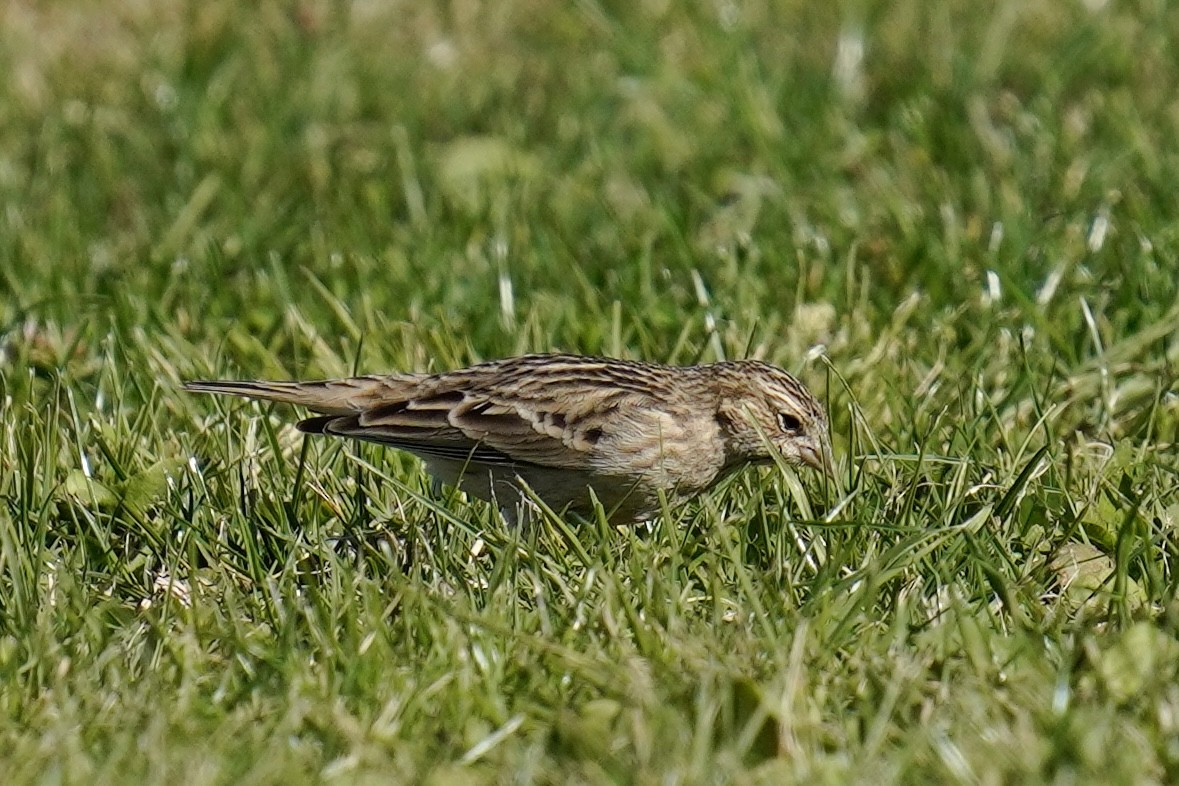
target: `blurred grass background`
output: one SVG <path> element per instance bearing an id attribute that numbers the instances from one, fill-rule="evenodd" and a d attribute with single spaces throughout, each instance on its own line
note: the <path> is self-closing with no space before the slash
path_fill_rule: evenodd
<path id="1" fill-rule="evenodd" d="M 1171 782 L 1179 778 L 1179 605 L 1175 598 L 1179 329 L 1178 11 L 1167 2 L 711 2 L 443 3 L 12 1 L 0 10 L 0 550 L 0 760 L 7 783 L 532 783 Z M 635 532 L 573 527 L 554 519 L 531 533 L 507 533 L 482 505 L 432 493 L 416 462 L 393 452 L 300 439 L 289 411 L 184 397 L 179 380 L 204 376 L 311 377 L 397 369 L 440 369 L 540 349 L 684 362 L 756 355 L 798 372 L 829 404 L 846 494 L 772 471 L 747 472 L 705 499 Z"/>

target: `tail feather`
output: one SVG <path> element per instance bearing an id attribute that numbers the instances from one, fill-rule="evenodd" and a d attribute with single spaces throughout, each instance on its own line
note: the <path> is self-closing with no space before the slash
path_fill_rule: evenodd
<path id="1" fill-rule="evenodd" d="M 342 415 L 355 414 L 371 405 L 378 387 L 388 394 L 388 384 L 374 379 L 359 378 L 347 380 L 331 380 L 319 382 L 220 381 L 193 381 L 185 383 L 183 387 L 186 391 L 236 396 L 250 399 L 299 405 L 326 415 Z"/>

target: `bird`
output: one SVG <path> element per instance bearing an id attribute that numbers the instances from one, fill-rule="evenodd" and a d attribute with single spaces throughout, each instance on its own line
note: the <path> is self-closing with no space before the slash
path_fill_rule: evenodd
<path id="1" fill-rule="evenodd" d="M 612 524 L 634 524 L 653 519 L 662 508 L 661 498 L 673 503 L 699 495 L 744 466 L 781 462 L 834 474 L 827 417 L 820 403 L 795 376 L 776 366 L 752 358 L 684 366 L 570 354 L 528 354 L 437 373 L 396 373 L 314 381 L 189 381 L 185 390 L 303 406 L 315 414 L 296 423 L 301 432 L 356 439 L 392 447 L 418 456 L 436 482 L 457 487 L 496 506 L 512 525 L 530 508 L 528 490 L 552 510 L 591 518 L 596 497 Z"/>

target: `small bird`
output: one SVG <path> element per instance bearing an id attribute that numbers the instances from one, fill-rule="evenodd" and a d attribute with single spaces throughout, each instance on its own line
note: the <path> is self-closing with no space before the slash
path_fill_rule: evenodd
<path id="1" fill-rule="evenodd" d="M 591 489 L 613 523 L 637 523 L 658 514 L 661 491 L 671 502 L 696 496 L 744 465 L 771 463 L 776 455 L 790 465 L 806 465 L 831 474 L 832 464 L 826 414 L 817 400 L 794 376 L 768 363 L 748 359 L 682 367 L 609 358 L 558 354 L 535 354 L 481 363 L 468 368 L 434 374 L 399 373 L 310 382 L 194 381 L 183 385 L 188 390 L 300 405 L 318 414 L 297 423 L 299 431 L 358 439 L 405 450 L 423 459 L 432 477 L 497 505 L 509 522 L 515 522 L 525 498 L 524 485 L 553 510 L 592 516 Z"/>

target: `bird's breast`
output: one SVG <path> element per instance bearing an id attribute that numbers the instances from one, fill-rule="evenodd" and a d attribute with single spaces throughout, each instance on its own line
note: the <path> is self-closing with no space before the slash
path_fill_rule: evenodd
<path id="1" fill-rule="evenodd" d="M 714 419 L 702 417 L 688 408 L 680 410 L 656 410 L 644 412 L 634 419 L 620 423 L 605 434 L 591 457 L 593 469 L 602 475 L 632 478 L 652 487 L 666 491 L 695 492 L 708 488 L 716 481 L 725 463 L 725 451 L 719 428 Z"/>

